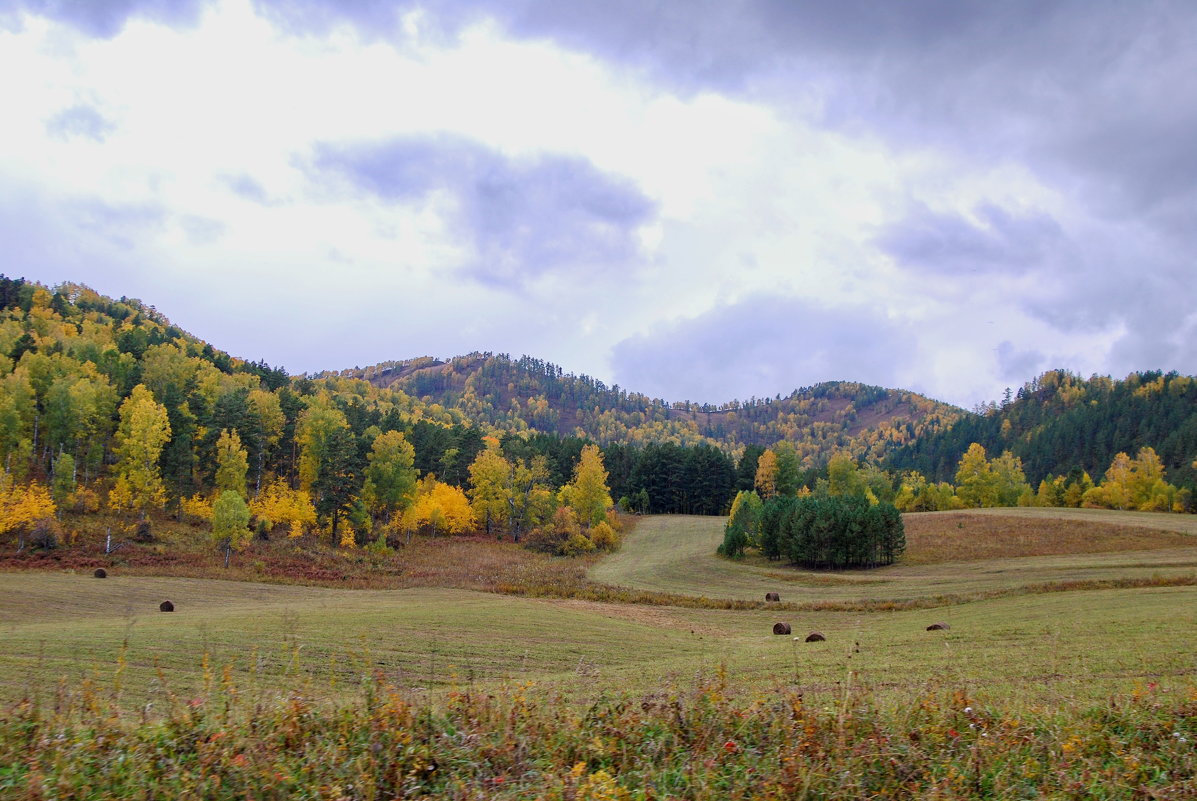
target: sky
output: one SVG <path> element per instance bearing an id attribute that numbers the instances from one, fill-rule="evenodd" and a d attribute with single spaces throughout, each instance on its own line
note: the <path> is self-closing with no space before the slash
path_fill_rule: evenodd
<path id="1" fill-rule="evenodd" d="M 480 351 L 528 354 L 656 398 L 710 402 L 774 395 L 827 380 L 849 380 L 913 390 L 970 408 L 1053 368 L 1121 377 L 1137 369 L 1197 373 L 1197 9 L 1189 0 L 908 0 L 901 2 L 758 0 L 398 0 L 0 0 L 0 271 L 53 285 L 76 281 L 107 295 L 137 297 L 221 350 L 302 373 Z"/>

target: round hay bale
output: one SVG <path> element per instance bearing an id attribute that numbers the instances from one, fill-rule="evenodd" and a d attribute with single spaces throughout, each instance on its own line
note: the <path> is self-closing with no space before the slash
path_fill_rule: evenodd
<path id="1" fill-rule="evenodd" d="M 946 623 L 940 622 L 927 626 L 926 631 L 950 630 L 950 625 Z"/>
<path id="2" fill-rule="evenodd" d="M 168 600 L 161 602 L 159 608 L 161 612 L 174 612 L 174 606 L 172 602 Z"/>
<path id="3" fill-rule="evenodd" d="M 773 630 L 773 634 L 778 635 L 787 635 L 791 633 L 791 628 L 790 624 L 783 622 L 774 623 Z"/>
<path id="4" fill-rule="evenodd" d="M 817 632 L 812 632 L 805 638 L 805 642 L 821 642 L 826 640 L 825 636 L 819 632 L 815 631 Z"/>
<path id="5" fill-rule="evenodd" d="M 775 592 L 768 592 L 765 596 L 766 602 L 779 602 L 780 600 L 779 593 Z"/>
<path id="6" fill-rule="evenodd" d="M 107 577 L 107 571 L 103 568 L 97 568 L 94 572 L 94 577 L 102 579 Z"/>

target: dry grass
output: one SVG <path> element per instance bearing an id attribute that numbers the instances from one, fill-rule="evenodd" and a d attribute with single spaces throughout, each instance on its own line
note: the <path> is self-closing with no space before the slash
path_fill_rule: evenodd
<path id="1" fill-rule="evenodd" d="M 1193 535 L 1092 519 L 1078 520 L 1053 517 L 988 514 L 956 513 L 905 514 L 907 549 L 901 561 L 908 566 L 1022 557 L 1108 553 L 1193 547 L 1197 542 Z"/>

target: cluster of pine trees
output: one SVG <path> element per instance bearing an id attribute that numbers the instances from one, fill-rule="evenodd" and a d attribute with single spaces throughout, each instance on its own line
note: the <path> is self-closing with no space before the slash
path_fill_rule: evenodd
<path id="1" fill-rule="evenodd" d="M 738 493 L 725 528 L 725 537 L 717 551 L 723 555 L 739 559 L 750 546 L 771 560 L 787 559 L 790 563 L 814 569 L 837 569 L 870 568 L 892 564 L 905 548 L 904 528 L 899 511 L 893 504 L 872 499 L 863 494 L 834 494 L 824 491 L 817 495 L 807 491 L 797 495 L 774 495 L 763 502 L 754 490 Z"/>

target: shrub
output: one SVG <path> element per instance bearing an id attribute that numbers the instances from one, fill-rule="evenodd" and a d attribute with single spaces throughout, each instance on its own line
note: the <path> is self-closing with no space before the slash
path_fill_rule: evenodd
<path id="1" fill-rule="evenodd" d="M 30 543 L 33 548 L 48 550 L 52 550 L 58 547 L 62 538 L 62 531 L 57 521 L 52 518 L 43 518 L 35 523 L 30 534 Z"/>
<path id="2" fill-rule="evenodd" d="M 590 530 L 589 534 L 589 538 L 595 548 L 599 550 L 608 551 L 613 551 L 618 549 L 620 545 L 620 537 L 616 531 L 611 525 L 604 521 L 599 523 Z"/>

